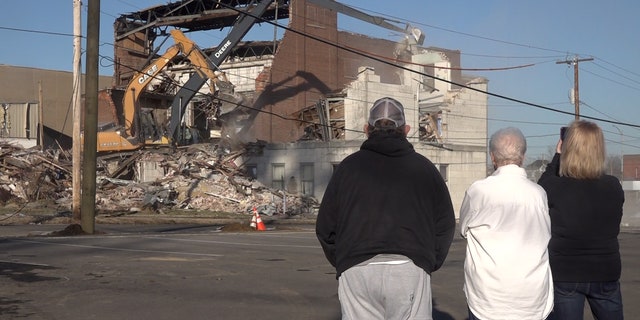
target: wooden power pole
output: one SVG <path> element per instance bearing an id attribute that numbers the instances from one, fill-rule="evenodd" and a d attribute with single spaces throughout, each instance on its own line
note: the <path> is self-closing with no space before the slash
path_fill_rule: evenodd
<path id="1" fill-rule="evenodd" d="M 87 34 L 86 67 L 84 139 L 83 152 L 82 188 L 81 201 L 81 224 L 83 231 L 90 234 L 94 233 L 95 223 L 96 169 L 97 135 L 98 82 L 99 77 L 98 70 L 100 5 L 100 0 L 88 0 Z"/>
<path id="2" fill-rule="evenodd" d="M 81 169 L 82 159 L 81 122 L 82 117 L 81 94 L 82 90 L 81 79 L 82 78 L 81 67 L 81 0 L 73 0 L 73 14 L 74 36 L 73 43 L 74 47 L 73 64 L 73 86 L 73 113 L 72 154 L 72 215 L 74 221 L 81 221 L 80 207 L 81 201 L 81 181 L 82 173 Z"/>
<path id="3" fill-rule="evenodd" d="M 574 91 L 573 95 L 575 112 L 575 120 L 579 120 L 580 116 L 580 109 L 579 88 L 579 81 L 578 70 L 579 70 L 578 66 L 579 62 L 588 61 L 592 61 L 594 58 L 586 58 L 580 59 L 576 56 L 571 60 L 557 61 L 556 64 L 572 64 L 574 68 Z"/>

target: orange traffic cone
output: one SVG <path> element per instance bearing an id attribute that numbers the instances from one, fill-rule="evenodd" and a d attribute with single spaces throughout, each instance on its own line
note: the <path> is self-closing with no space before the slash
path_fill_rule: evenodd
<path id="1" fill-rule="evenodd" d="M 250 227 L 254 229 L 256 229 L 257 225 L 257 219 L 255 209 L 254 207 L 254 215 L 253 213 L 252 218 L 250 223 Z"/>
<path id="2" fill-rule="evenodd" d="M 254 216 L 256 220 L 256 229 L 260 231 L 262 231 L 266 230 L 265 224 L 263 222 L 260 216 L 255 207 L 254 208 Z"/>

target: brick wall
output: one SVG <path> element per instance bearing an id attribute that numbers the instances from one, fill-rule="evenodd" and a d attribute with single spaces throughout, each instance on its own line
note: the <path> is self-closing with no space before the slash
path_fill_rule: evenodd
<path id="1" fill-rule="evenodd" d="M 623 155 L 623 180 L 640 180 L 640 155 Z"/>

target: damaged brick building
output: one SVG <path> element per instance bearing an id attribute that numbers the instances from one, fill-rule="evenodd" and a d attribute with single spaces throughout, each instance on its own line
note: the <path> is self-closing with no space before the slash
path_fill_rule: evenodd
<path id="1" fill-rule="evenodd" d="M 270 50 L 272 43 L 243 43 L 220 67 L 235 86 L 236 93 L 245 96 L 241 114 L 237 119 L 235 129 L 227 131 L 241 144 L 254 141 L 265 141 L 258 153 L 245 155 L 241 164 L 262 183 L 291 192 L 300 192 L 321 199 L 333 169 L 344 157 L 358 149 L 365 137 L 362 131 L 368 108 L 375 99 L 388 95 L 393 96 L 405 105 L 408 121 L 413 128 L 409 135 L 417 151 L 428 157 L 439 167 L 449 186 L 455 207 L 459 207 L 466 188 L 474 181 L 485 176 L 486 166 L 487 108 L 487 79 L 465 76 L 460 70 L 460 55 L 459 51 L 428 47 L 413 47 L 404 43 L 404 38 L 396 42 L 338 30 L 338 15 L 344 12 L 321 5 L 327 1 L 296 0 L 288 3 L 288 29 L 277 43 L 275 52 Z M 189 75 L 183 75 L 176 78 L 185 79 Z"/>
<path id="2" fill-rule="evenodd" d="M 219 103 L 217 113 L 209 118 L 225 118 L 220 128 L 218 119 L 204 124 L 206 137 L 230 149 L 252 146 L 236 163 L 265 185 L 321 199 L 333 169 L 344 157 L 358 149 L 365 137 L 362 130 L 370 103 L 383 96 L 393 96 L 405 105 L 407 121 L 412 127 L 409 137 L 417 151 L 431 159 L 439 168 L 449 187 L 455 207 L 459 208 L 465 190 L 472 182 L 486 175 L 487 149 L 487 79 L 462 74 L 459 51 L 406 43 L 406 38 L 393 41 L 342 31 L 338 26 L 338 14 L 346 14 L 345 8 L 329 0 L 274 0 L 259 18 L 262 24 L 286 21 L 284 35 L 276 41 L 243 42 L 234 47 L 231 54 L 216 70 L 233 85 L 234 92 L 239 98 L 220 115 L 224 105 Z M 115 39 L 113 87 L 103 92 L 122 90 L 135 74 L 160 55 L 159 49 L 169 28 L 178 28 L 185 32 L 227 30 L 236 23 L 244 10 L 251 10 L 259 1 L 230 0 L 226 1 L 193 0 L 174 2 L 119 16 L 114 23 Z M 143 104 L 153 104 L 165 110 L 173 99 L 176 91 L 193 77 L 196 70 L 187 63 L 176 63 L 167 70 L 169 82 L 154 84 L 158 90 L 144 96 Z M 199 113 L 215 94 L 204 85 L 188 103 L 181 127 L 199 127 Z M 117 106 L 102 101 L 99 113 L 99 122 L 119 121 Z M 220 48 L 203 49 L 207 55 L 214 55 Z M 373 20 L 371 28 L 384 27 Z"/>

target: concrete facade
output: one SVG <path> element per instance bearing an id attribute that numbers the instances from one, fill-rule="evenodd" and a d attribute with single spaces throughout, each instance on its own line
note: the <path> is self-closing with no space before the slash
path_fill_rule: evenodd
<path id="1" fill-rule="evenodd" d="M 338 30 L 336 11 L 311 4 L 304 0 L 291 1 L 288 27 L 299 32 L 285 32 L 275 54 L 271 67 L 265 70 L 261 78 L 268 84 L 257 90 L 246 125 L 242 127 L 240 135 L 248 140 L 257 139 L 272 142 L 295 142 L 303 133 L 303 128 L 295 120 L 295 113 L 303 108 L 311 106 L 327 96 L 338 93 L 358 77 L 358 69 L 364 66 L 371 67 L 380 78 L 382 83 L 404 85 L 414 81 L 394 65 L 412 61 L 412 57 L 408 48 L 397 54 L 398 42 L 389 41 L 341 31 Z M 453 66 L 459 66 L 460 59 L 458 51 L 439 49 L 449 60 Z M 446 70 L 450 80 L 458 83 L 462 81 L 460 70 L 454 69 Z M 427 73 L 434 74 L 433 68 L 423 68 Z"/>
<path id="2" fill-rule="evenodd" d="M 412 128 L 408 136 L 417 152 L 429 158 L 440 170 L 447 183 L 457 215 L 466 190 L 471 183 L 486 176 L 487 143 L 486 98 L 484 94 L 468 89 L 449 90 L 438 98 L 446 110 L 447 118 L 443 138 L 444 144 L 435 144 L 420 140 L 417 133 L 419 119 L 418 104 L 415 92 L 417 86 L 380 83 L 380 79 L 371 68 L 362 68 L 357 80 L 351 83 L 345 90 L 344 106 L 345 112 L 345 139 L 326 142 L 318 141 L 301 141 L 294 143 L 275 143 L 267 144 L 260 154 L 246 156 L 241 162 L 250 167 L 256 179 L 269 186 L 279 187 L 278 183 L 286 187 L 287 181 L 297 181 L 298 185 L 305 179 L 313 181 L 313 190 L 296 190 L 300 192 L 307 191 L 309 195 L 321 200 L 334 168 L 338 164 L 348 155 L 358 150 L 365 139 L 363 130 L 371 102 L 383 96 L 392 96 L 404 104 L 407 122 Z M 486 80 L 474 79 L 466 85 L 482 90 L 486 90 Z M 313 167 L 313 176 L 304 178 L 303 167 Z"/>
<path id="3" fill-rule="evenodd" d="M 274 55 L 241 59 L 231 56 L 221 67 L 238 93 L 244 95 L 252 106 L 248 111 L 248 120 L 238 126 L 238 137 L 248 142 L 259 140 L 268 142 L 260 153 L 248 155 L 238 161 L 262 183 L 269 186 L 307 194 L 321 200 L 335 166 L 348 155 L 358 150 L 365 138 L 363 130 L 371 103 L 382 96 L 391 96 L 403 103 L 408 123 L 411 127 L 408 137 L 417 151 L 428 158 L 439 167 L 448 184 L 454 206 L 458 211 L 467 187 L 474 181 L 486 177 L 487 145 L 487 98 L 487 79 L 463 76 L 460 72 L 460 51 L 432 48 L 421 48 L 416 52 L 392 59 L 397 44 L 390 41 L 337 31 L 336 11 L 314 7 L 303 0 L 292 2 L 290 28 L 336 43 L 340 46 L 357 46 L 361 52 L 390 58 L 389 63 L 373 60 L 351 52 L 347 52 L 295 33 L 286 32 Z M 314 105 L 328 97 L 341 100 L 343 110 L 344 136 L 323 141 L 301 141 L 305 125 L 296 119 L 296 112 Z M 421 136 L 427 113 L 437 118 L 439 134 L 429 141 Z M 186 81 L 189 76 L 182 75 L 174 78 Z M 464 84 L 464 89 L 454 84 Z M 454 83 L 436 80 L 443 79 Z"/>
<path id="4" fill-rule="evenodd" d="M 334 168 L 338 164 L 348 155 L 359 150 L 362 140 L 328 142 L 308 141 L 293 143 L 276 143 L 266 145 L 261 156 L 248 156 L 243 159 L 246 165 L 255 167 L 256 179 L 266 185 L 273 186 L 274 165 L 284 165 L 283 181 L 288 182 L 293 176 L 300 184 L 302 168 L 304 164 L 313 164 L 314 173 L 313 182 L 313 193 L 309 195 L 321 200 Z M 481 149 L 473 150 L 459 150 L 455 151 L 436 149 L 431 146 L 419 143 L 413 143 L 417 152 L 427 157 L 439 168 L 447 167 L 445 176 L 456 214 L 459 218 L 458 211 L 460 207 L 466 190 L 470 184 L 477 180 L 485 177 L 485 167 L 486 151 Z"/>
<path id="5" fill-rule="evenodd" d="M 307 193 L 320 201 L 334 167 L 348 155 L 358 150 L 365 138 L 363 130 L 369 107 L 377 98 L 391 96 L 404 103 L 408 124 L 412 127 L 408 137 L 418 152 L 426 156 L 439 167 L 449 186 L 455 209 L 459 209 L 466 188 L 474 181 L 485 177 L 487 153 L 487 95 L 480 92 L 487 90 L 487 79 L 464 77 L 460 71 L 460 51 L 434 48 L 419 48 L 419 52 L 404 51 L 397 55 L 397 43 L 339 31 L 337 27 L 337 13 L 329 9 L 317 7 L 301 0 L 291 2 L 289 27 L 302 33 L 285 32 L 274 54 L 268 54 L 256 59 L 231 57 L 221 66 L 238 93 L 246 96 L 247 116 L 238 127 L 239 135 L 247 141 L 259 140 L 268 142 L 259 155 L 250 155 L 238 161 L 252 168 L 258 180 L 266 184 Z M 300 111 L 329 97 L 342 100 L 344 135 L 324 141 L 300 141 L 306 127 L 295 115 Z M 65 113 L 71 99 L 71 73 L 42 71 L 55 82 L 44 81 L 44 104 L 53 99 L 55 103 L 50 112 L 45 111 L 45 122 L 67 134 L 71 134 L 71 113 Z M 36 78 L 46 77 L 31 72 L 20 86 L 30 88 L 27 101 L 13 97 L 12 102 L 38 101 L 33 88 Z M 119 84 L 126 83 L 127 72 L 115 72 L 121 77 L 101 79 L 101 88 L 109 88 L 112 82 Z M 422 130 L 428 124 L 439 132 L 429 140 L 422 137 Z M 186 82 L 190 71 L 182 66 L 175 66 L 182 71 L 174 77 L 182 83 Z M 343 48 L 357 48 L 356 52 L 337 48 L 331 43 Z M 208 86 L 204 86 L 200 93 L 207 93 Z M 114 118 L 114 113 L 106 113 L 105 117 Z M 54 83 L 61 87 L 50 90 Z M 468 87 L 462 88 L 454 84 L 463 84 Z M 118 61 L 118 66 L 128 61 Z M 383 61 L 369 57 L 381 57 Z M 1 72 L 0 77 L 9 73 Z"/>

